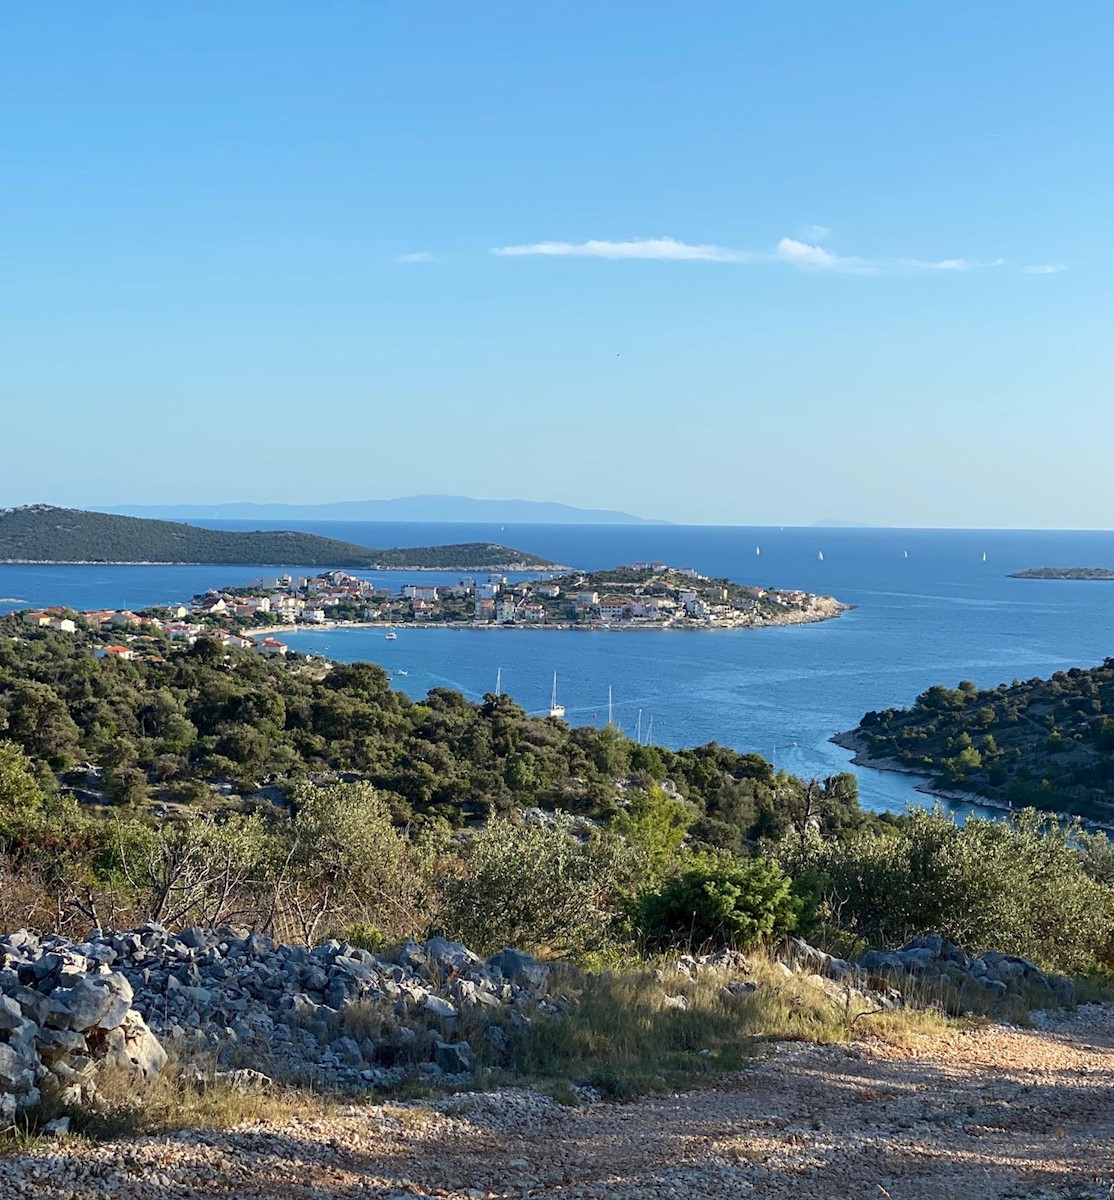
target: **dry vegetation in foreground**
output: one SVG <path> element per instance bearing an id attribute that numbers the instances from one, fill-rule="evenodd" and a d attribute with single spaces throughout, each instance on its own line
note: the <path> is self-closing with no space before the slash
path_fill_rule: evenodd
<path id="1" fill-rule="evenodd" d="M 765 1057 L 772 1043 L 783 1041 L 829 1044 L 875 1039 L 898 1048 L 915 1050 L 961 1025 L 969 1028 L 994 1017 L 1019 1024 L 1025 1014 L 1015 1005 L 979 1015 L 948 1017 L 959 997 L 920 996 L 915 1006 L 882 1010 L 857 993 L 829 994 L 803 974 L 787 975 L 780 963 L 762 953 L 749 956 L 751 990 L 738 989 L 738 973 L 705 967 L 693 979 L 677 970 L 675 961 L 628 970 L 589 974 L 570 967 L 555 966 L 550 993 L 573 1002 L 561 1017 L 536 1017 L 530 1029 L 505 1028 L 510 1040 L 510 1062 L 502 1068 L 483 1061 L 485 1014 L 464 1014 L 455 1036 L 469 1039 L 481 1058 L 471 1090 L 529 1086 L 571 1105 L 580 1103 L 586 1087 L 605 1099 L 622 1101 L 646 1094 L 708 1085 Z M 125 1078 L 102 1077 L 99 1090 L 106 1103 L 99 1111 L 65 1109 L 48 1099 L 18 1127 L 0 1136 L 0 1154 L 20 1154 L 34 1144 L 44 1123 L 62 1115 L 71 1117 L 71 1139 L 115 1139 L 187 1129 L 214 1130 L 328 1117 L 355 1103 L 390 1103 L 435 1094 L 432 1087 L 410 1083 L 391 1095 L 322 1091 L 307 1083 L 245 1082 L 215 1071 L 212 1061 L 173 1061 L 159 1079 L 138 1094 Z M 352 1012 L 351 1022 L 373 1020 L 374 1013 Z"/>

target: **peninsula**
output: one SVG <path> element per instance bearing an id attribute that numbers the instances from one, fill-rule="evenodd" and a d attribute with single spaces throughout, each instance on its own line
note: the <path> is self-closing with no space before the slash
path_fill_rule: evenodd
<path id="1" fill-rule="evenodd" d="M 579 629 L 728 629 L 808 623 L 838 616 L 851 607 L 831 597 L 790 590 L 747 586 L 704 576 L 691 567 L 675 568 L 663 563 L 638 563 L 595 572 L 550 573 L 513 583 L 499 573 L 483 579 L 467 576 L 450 585 L 414 582 L 390 589 L 336 570 L 302 580 L 288 576 L 215 591 L 194 598 L 193 612 L 211 622 L 266 626 L 267 633 L 294 625 L 420 625 Z"/>
<path id="2" fill-rule="evenodd" d="M 993 806 L 1019 808 L 1027 806 L 1076 815 L 1108 825 L 1114 817 L 1114 657 L 1091 669 L 1073 668 L 1050 676 L 981 690 L 968 680 L 954 688 L 935 685 L 918 696 L 911 707 L 866 713 L 855 730 L 837 735 L 832 741 L 856 752 L 856 763 L 929 776 L 938 788 L 976 794 Z"/>
<path id="3" fill-rule="evenodd" d="M 1058 580 L 1114 581 L 1114 569 L 1075 567 L 1068 568 L 1058 567 L 1037 567 L 1011 573 L 1009 577 L 1019 579 Z"/>
<path id="4" fill-rule="evenodd" d="M 477 543 L 407 548 L 377 549 L 297 531 L 228 532 L 180 523 L 40 505 L 0 510 L 0 561 L 8 563 L 118 563 L 181 564 L 194 563 L 272 566 L 283 565 L 359 569 L 516 571 L 558 568 L 552 561 L 495 543 Z"/>

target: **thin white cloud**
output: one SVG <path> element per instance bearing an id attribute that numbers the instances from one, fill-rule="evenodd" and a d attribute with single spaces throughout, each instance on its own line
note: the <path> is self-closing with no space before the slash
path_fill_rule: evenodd
<path id="1" fill-rule="evenodd" d="M 706 261 L 736 263 L 753 261 L 756 256 L 751 252 L 733 250 L 710 244 L 690 244 L 666 237 L 625 241 L 590 240 L 580 243 L 553 241 L 493 248 L 491 253 L 505 257 L 537 256 L 585 257 L 620 260 Z"/>
<path id="2" fill-rule="evenodd" d="M 1054 274 L 1062 272 L 1066 268 L 1061 264 L 1038 264 L 1024 267 L 1024 273 L 1040 275 L 1045 275 Z"/>
<path id="3" fill-rule="evenodd" d="M 981 261 L 957 258 L 929 261 L 911 258 L 876 259 L 838 254 L 812 241 L 789 237 L 781 238 L 772 251 L 756 251 L 730 248 L 708 243 L 691 244 L 667 237 L 617 241 L 593 239 L 582 242 L 548 241 L 491 248 L 491 254 L 503 257 L 525 257 L 532 256 L 592 258 L 610 260 L 677 261 L 698 261 L 737 264 L 756 263 L 780 263 L 808 271 L 822 271 L 857 274 L 879 274 L 904 271 L 961 272 L 1001 266 L 1006 260 Z M 1046 273 L 1058 268 L 1030 269 Z"/>
<path id="4" fill-rule="evenodd" d="M 928 261 L 912 259 L 897 260 L 897 265 L 921 270 L 962 272 L 971 270 L 997 267 L 1005 264 L 1005 260 L 1001 258 L 989 261 L 977 261 L 960 258 L 952 258 L 935 261 Z"/>
<path id="5" fill-rule="evenodd" d="M 397 256 L 395 261 L 401 263 L 428 263 L 438 261 L 437 256 L 430 252 L 425 251 L 401 254 Z"/>
<path id="6" fill-rule="evenodd" d="M 802 240 L 815 243 L 824 241 L 831 236 L 832 231 L 830 227 L 818 224 L 812 224 L 807 226 L 802 230 L 801 235 Z"/>
<path id="7" fill-rule="evenodd" d="M 858 270 L 871 265 L 859 259 L 839 256 L 818 245 L 783 236 L 779 241 L 772 256 L 773 260 L 787 263 L 804 269 L 839 270 Z"/>

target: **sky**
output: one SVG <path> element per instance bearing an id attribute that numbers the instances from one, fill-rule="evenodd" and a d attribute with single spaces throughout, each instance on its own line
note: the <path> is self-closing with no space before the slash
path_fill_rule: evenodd
<path id="1" fill-rule="evenodd" d="M 1114 239 L 1113 6 L 1106 0 L 760 1 L 679 5 L 672 1 L 181 0 L 177 3 L 55 1 L 0 10 L 0 503 L 112 504 L 346 500 L 432 492 L 552 500 L 698 524 L 801 524 L 832 518 L 887 525 L 1114 528 Z"/>

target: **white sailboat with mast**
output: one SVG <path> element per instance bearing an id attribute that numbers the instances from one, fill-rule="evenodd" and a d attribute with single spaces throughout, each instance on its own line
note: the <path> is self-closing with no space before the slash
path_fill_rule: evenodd
<path id="1" fill-rule="evenodd" d="M 555 671 L 553 677 L 553 681 L 551 703 L 548 715 L 552 718 L 564 718 L 566 709 L 562 704 L 558 703 L 557 694 L 557 672 Z"/>

